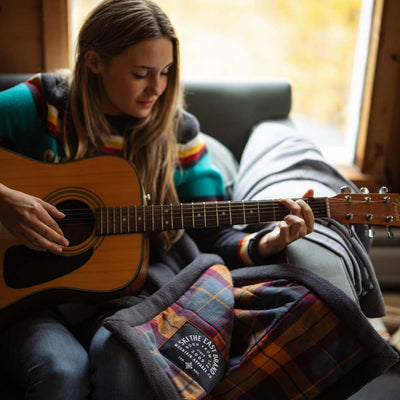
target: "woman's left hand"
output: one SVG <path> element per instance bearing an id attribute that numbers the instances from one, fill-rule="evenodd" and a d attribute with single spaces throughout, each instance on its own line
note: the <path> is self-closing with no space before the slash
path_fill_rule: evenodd
<path id="1" fill-rule="evenodd" d="M 299 239 L 312 232 L 314 228 L 314 215 L 309 205 L 304 200 L 300 199 L 295 201 L 290 199 L 280 199 L 279 202 L 287 207 L 291 213 L 286 216 L 283 221 L 278 222 L 273 231 L 269 232 L 261 238 L 258 244 L 258 251 L 261 256 L 268 256 L 282 251 L 287 245 L 296 240 Z M 314 191 L 310 188 L 302 197 L 314 197 Z"/>

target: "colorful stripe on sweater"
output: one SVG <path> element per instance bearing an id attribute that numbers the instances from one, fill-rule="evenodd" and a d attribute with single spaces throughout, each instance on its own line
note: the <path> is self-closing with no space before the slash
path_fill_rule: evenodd
<path id="1" fill-rule="evenodd" d="M 179 165 L 175 172 L 174 179 L 181 201 L 187 202 L 196 201 L 209 201 L 222 200 L 225 195 L 225 189 L 221 174 L 212 163 L 209 153 L 208 154 L 204 138 L 196 131 L 196 135 L 190 140 L 185 143 L 178 144 L 178 157 Z"/>
<path id="2" fill-rule="evenodd" d="M 188 169 L 194 167 L 205 154 L 207 150 L 206 149 L 206 145 L 204 140 L 201 135 L 196 135 L 193 139 L 188 142 L 184 144 L 178 144 L 178 156 L 179 164 L 183 170 Z"/>
<path id="3" fill-rule="evenodd" d="M 102 153 L 118 155 L 122 156 L 123 155 L 124 143 L 124 138 L 121 136 L 116 135 L 112 135 L 108 143 L 101 148 L 100 150 Z"/>
<path id="4" fill-rule="evenodd" d="M 42 77 L 46 75 L 41 74 L 37 74 L 27 81 L 26 83 L 31 90 L 38 106 L 38 108 L 42 107 L 43 116 L 45 116 L 47 129 L 51 132 L 52 136 L 58 139 L 61 137 L 61 127 L 60 125 L 62 122 L 59 117 L 59 108 L 48 99 L 45 92 L 51 88 L 47 87 L 47 82 L 43 82 Z M 50 85 L 54 84 L 52 81 Z"/>
<path id="5" fill-rule="evenodd" d="M 249 246 L 250 240 L 258 233 L 253 233 L 242 238 L 239 243 L 238 248 L 238 253 L 239 259 L 246 265 L 250 265 L 248 266 L 254 265 L 254 263 L 249 254 Z"/>

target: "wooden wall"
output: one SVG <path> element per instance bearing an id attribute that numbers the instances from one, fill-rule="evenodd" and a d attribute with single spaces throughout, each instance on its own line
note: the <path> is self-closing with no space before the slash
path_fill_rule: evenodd
<path id="1" fill-rule="evenodd" d="M 69 64 L 69 35 L 68 0 L 0 0 L 0 73 L 27 73 L 53 70 L 57 68 L 67 68 Z"/>
<path id="2" fill-rule="evenodd" d="M 375 0 L 375 16 L 371 35 L 370 54 L 366 79 L 358 144 L 356 154 L 356 164 L 362 173 L 369 174 L 387 182 L 391 190 L 396 191 L 400 190 L 400 64 L 400 0 Z"/>

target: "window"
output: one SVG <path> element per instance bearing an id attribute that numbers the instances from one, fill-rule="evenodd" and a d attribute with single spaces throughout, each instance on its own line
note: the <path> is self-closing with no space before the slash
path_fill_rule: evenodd
<path id="1" fill-rule="evenodd" d="M 291 116 L 299 129 L 310 137 L 321 149 L 328 160 L 336 164 L 352 164 L 354 156 L 368 47 L 373 0 L 304 0 L 300 1 L 286 0 L 158 0 L 157 2 L 169 16 L 180 38 L 182 53 L 182 76 L 187 79 L 234 79 L 251 80 L 277 78 L 290 79 L 293 90 L 293 103 Z M 73 36 L 78 32 L 82 17 L 97 4 L 100 0 L 71 0 Z"/>

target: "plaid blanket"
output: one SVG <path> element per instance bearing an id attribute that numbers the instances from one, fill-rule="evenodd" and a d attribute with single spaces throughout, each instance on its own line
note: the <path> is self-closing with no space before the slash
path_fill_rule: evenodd
<path id="1" fill-rule="evenodd" d="M 397 362 L 399 357 L 374 330 L 357 305 L 330 283 L 319 276 L 301 268 L 286 264 L 247 268 L 229 271 L 218 256 L 201 254 L 171 281 L 139 304 L 119 311 L 105 321 L 105 326 L 127 345 L 142 366 L 155 399 L 195 399 L 344 399 Z"/>

